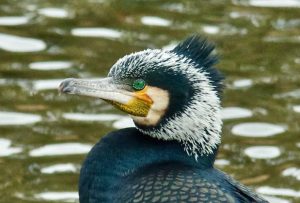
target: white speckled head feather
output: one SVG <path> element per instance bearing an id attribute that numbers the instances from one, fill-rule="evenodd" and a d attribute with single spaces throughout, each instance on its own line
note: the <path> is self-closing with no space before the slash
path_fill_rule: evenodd
<path id="1" fill-rule="evenodd" d="M 221 106 L 220 105 L 220 99 L 217 92 L 214 87 L 208 72 L 206 72 L 204 68 L 199 68 L 198 64 L 193 60 L 184 55 L 175 53 L 171 51 L 161 50 L 147 50 L 131 54 L 119 59 L 110 71 L 109 76 L 124 78 L 131 77 L 141 78 L 150 71 L 166 71 L 170 70 L 177 74 L 181 74 L 189 80 L 194 93 L 182 110 L 177 112 L 170 117 L 166 117 L 163 124 L 158 127 L 148 128 L 142 128 L 137 125 L 137 128 L 144 133 L 155 138 L 166 140 L 176 140 L 184 144 L 184 148 L 187 153 L 195 156 L 196 160 L 198 156 L 210 154 L 217 148 L 221 141 L 220 132 L 221 134 L 222 121 L 220 115 Z"/>

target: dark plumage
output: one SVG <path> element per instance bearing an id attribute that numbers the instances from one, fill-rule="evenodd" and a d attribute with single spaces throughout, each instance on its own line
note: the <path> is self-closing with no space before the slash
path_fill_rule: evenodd
<path id="1" fill-rule="evenodd" d="M 200 69 L 205 70 L 205 72 L 207 72 L 210 79 L 214 88 L 218 93 L 218 97 L 222 94 L 223 86 L 222 82 L 224 78 L 224 77 L 214 66 L 218 63 L 218 59 L 217 55 L 213 55 L 210 53 L 214 50 L 215 46 L 211 43 L 197 35 L 188 38 L 184 41 L 176 46 L 172 51 L 173 52 L 187 57 L 192 59 L 196 63 L 196 67 Z"/>
<path id="2" fill-rule="evenodd" d="M 231 203 L 242 202 L 268 202 L 263 199 L 222 172 L 213 167 L 219 146 L 222 121 L 220 115 L 220 101 L 223 77 L 214 66 L 217 61 L 217 57 L 211 53 L 215 47 L 198 36 L 192 36 L 170 51 L 160 50 L 147 50 L 128 55 L 119 60 L 112 68 L 107 78 L 99 80 L 68 79 L 61 83 L 60 90 L 64 93 L 82 95 L 104 99 L 118 108 L 130 114 L 135 123 L 136 127 L 119 130 L 108 134 L 95 145 L 88 155 L 81 169 L 79 187 L 80 203 L 137 203 L 212 202 L 227 202 Z"/>
<path id="3" fill-rule="evenodd" d="M 97 143 L 88 155 L 81 170 L 79 189 L 81 203 L 97 203 L 101 202 L 114 203 L 133 203 L 162 202 L 166 203 L 181 202 L 224 202 L 228 203 L 241 202 L 267 202 L 240 184 L 233 180 L 227 175 L 213 167 L 213 163 L 215 159 L 216 153 L 206 156 L 200 157 L 196 162 L 193 156 L 187 156 L 181 145 L 176 141 L 164 141 L 155 139 L 141 133 L 133 127 L 109 133 Z"/>

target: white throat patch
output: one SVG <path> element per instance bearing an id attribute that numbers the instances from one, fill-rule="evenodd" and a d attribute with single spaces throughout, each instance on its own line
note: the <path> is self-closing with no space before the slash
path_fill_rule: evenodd
<path id="1" fill-rule="evenodd" d="M 146 94 L 152 99 L 153 103 L 146 117 L 143 117 L 131 116 L 135 122 L 141 125 L 150 126 L 155 126 L 160 120 L 165 113 L 168 107 L 169 103 L 169 95 L 167 91 L 159 88 L 155 87 L 148 86 Z"/>

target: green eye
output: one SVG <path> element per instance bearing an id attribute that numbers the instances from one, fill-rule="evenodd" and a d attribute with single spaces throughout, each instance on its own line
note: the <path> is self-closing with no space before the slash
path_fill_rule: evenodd
<path id="1" fill-rule="evenodd" d="M 134 81 L 132 87 L 136 90 L 140 90 L 144 89 L 145 85 L 146 85 L 144 80 L 142 79 L 138 79 Z"/>

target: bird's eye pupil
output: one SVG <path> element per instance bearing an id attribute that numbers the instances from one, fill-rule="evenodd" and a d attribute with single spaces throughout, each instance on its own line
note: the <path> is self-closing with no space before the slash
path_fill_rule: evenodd
<path id="1" fill-rule="evenodd" d="M 136 90 L 140 90 L 144 89 L 145 85 L 145 81 L 141 79 L 138 79 L 134 81 L 133 84 L 133 88 Z"/>

